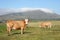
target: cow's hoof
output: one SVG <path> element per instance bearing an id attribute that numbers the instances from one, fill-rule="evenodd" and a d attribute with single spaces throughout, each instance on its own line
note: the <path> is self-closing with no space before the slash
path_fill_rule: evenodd
<path id="1" fill-rule="evenodd" d="M 10 36 L 10 34 L 7 35 Z"/>

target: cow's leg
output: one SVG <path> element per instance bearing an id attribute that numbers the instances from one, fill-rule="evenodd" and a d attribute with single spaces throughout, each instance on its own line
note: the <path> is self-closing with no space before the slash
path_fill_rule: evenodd
<path id="1" fill-rule="evenodd" d="M 46 25 L 43 25 L 43 28 L 46 28 Z"/>
<path id="2" fill-rule="evenodd" d="M 49 28 L 51 28 L 51 25 L 49 25 Z"/>
<path id="3" fill-rule="evenodd" d="M 9 27 L 7 27 L 7 29 L 8 37 L 10 35 L 10 31 L 13 30 Z"/>
<path id="4" fill-rule="evenodd" d="M 22 26 L 21 28 L 21 33 L 22 35 L 24 30 Z"/>

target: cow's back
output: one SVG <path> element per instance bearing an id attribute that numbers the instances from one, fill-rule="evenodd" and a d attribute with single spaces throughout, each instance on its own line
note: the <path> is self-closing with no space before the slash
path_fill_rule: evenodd
<path id="1" fill-rule="evenodd" d="M 22 21 L 15 21 L 17 25 L 21 27 L 25 27 L 25 23 L 22 19 Z M 15 23 L 14 22 L 14 24 L 15 24 Z"/>
<path id="2" fill-rule="evenodd" d="M 12 20 L 8 20 L 6 24 L 7 24 L 7 27 L 11 27 L 16 28 L 25 27 L 25 21 L 23 20 L 18 21 Z"/>
<path id="3" fill-rule="evenodd" d="M 41 22 L 40 25 L 40 27 L 46 27 L 47 25 L 47 27 L 52 25 L 52 23 L 50 22 Z"/>
<path id="4" fill-rule="evenodd" d="M 13 25 L 13 20 L 8 20 L 6 24 L 7 24 L 7 27 L 12 27 Z"/>

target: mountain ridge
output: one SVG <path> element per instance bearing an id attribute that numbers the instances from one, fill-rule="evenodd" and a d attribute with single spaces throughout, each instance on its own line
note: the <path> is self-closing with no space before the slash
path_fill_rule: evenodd
<path id="1" fill-rule="evenodd" d="M 31 19 L 44 20 L 48 20 L 57 19 L 55 20 L 60 19 L 60 15 L 59 15 L 55 13 L 47 13 L 40 10 L 34 10 L 32 11 L 20 12 L 16 12 L 10 13 L 3 15 L 0 16 L 0 20 L 7 20 L 12 19 L 16 20 L 20 19 L 18 20 L 27 18 Z"/>
<path id="2" fill-rule="evenodd" d="M 47 8 L 18 8 L 14 9 L 16 8 L 4 9 L 0 8 L 0 15 L 11 13 L 23 12 L 32 11 L 38 10 L 48 13 L 55 13 L 53 11 Z"/>

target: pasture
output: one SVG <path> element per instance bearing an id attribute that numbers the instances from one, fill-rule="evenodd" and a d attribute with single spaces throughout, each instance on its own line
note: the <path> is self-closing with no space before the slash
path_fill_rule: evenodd
<path id="1" fill-rule="evenodd" d="M 6 25 L 5 23 L 1 23 L 0 26 L 0 40 L 60 40 L 60 21 L 51 21 L 53 25 L 52 28 L 40 28 L 39 26 L 39 22 L 29 22 L 28 26 L 29 27 L 24 30 L 24 34 L 21 35 L 20 32 L 20 30 L 13 30 L 11 31 L 11 35 L 9 36 L 7 36 Z M 42 22 L 42 21 L 41 20 L 41 22 Z"/>

